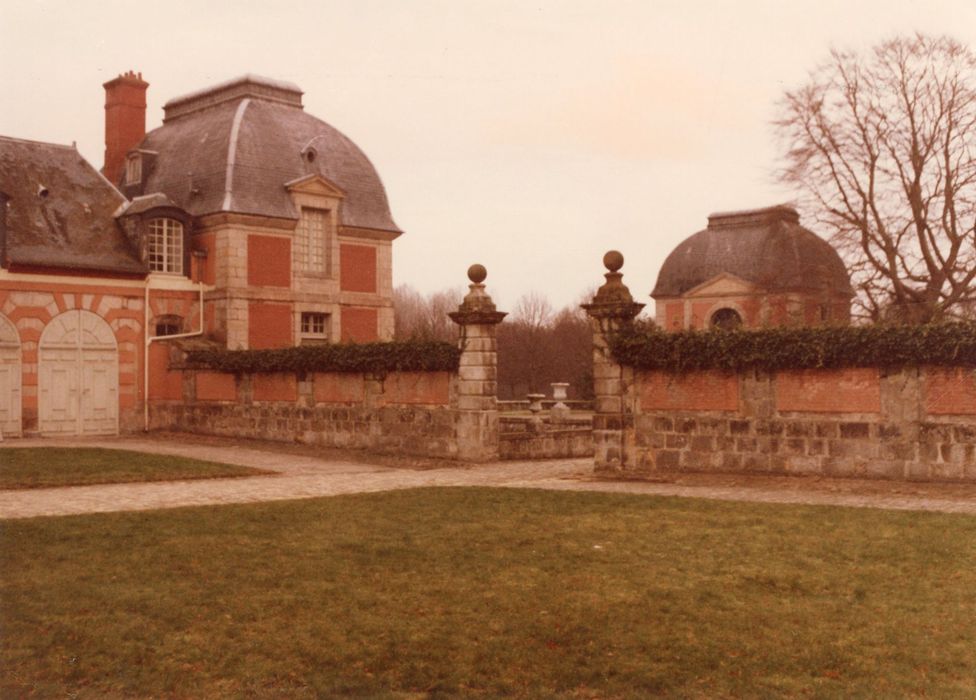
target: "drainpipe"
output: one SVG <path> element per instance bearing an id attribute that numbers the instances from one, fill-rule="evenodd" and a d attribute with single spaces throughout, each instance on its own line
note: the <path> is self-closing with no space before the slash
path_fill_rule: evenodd
<path id="1" fill-rule="evenodd" d="M 148 335 L 149 327 L 149 300 L 151 284 L 151 274 L 146 277 L 144 304 L 144 331 L 145 335 L 144 358 L 144 433 L 149 431 L 149 393 L 150 376 L 149 353 L 152 342 L 162 339 L 168 340 L 200 336 L 204 334 L 204 283 L 202 279 L 198 280 L 199 298 L 198 302 L 199 310 L 199 330 L 185 333 L 160 336 L 152 336 Z"/>

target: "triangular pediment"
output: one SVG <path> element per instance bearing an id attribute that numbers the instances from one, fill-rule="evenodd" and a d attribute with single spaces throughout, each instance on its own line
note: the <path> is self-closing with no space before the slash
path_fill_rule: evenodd
<path id="1" fill-rule="evenodd" d="M 730 273 L 721 273 L 689 290 L 682 296 L 687 297 L 706 297 L 729 296 L 751 294 L 758 292 L 759 288 L 754 284 Z"/>
<path id="2" fill-rule="evenodd" d="M 326 178 L 318 174 L 310 174 L 284 184 L 289 192 L 332 197 L 341 198 L 345 196 L 344 191 L 335 184 Z"/>

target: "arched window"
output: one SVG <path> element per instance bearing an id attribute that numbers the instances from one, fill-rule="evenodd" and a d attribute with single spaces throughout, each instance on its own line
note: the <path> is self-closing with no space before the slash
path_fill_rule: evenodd
<path id="1" fill-rule="evenodd" d="M 147 260 L 150 271 L 178 274 L 183 274 L 183 224 L 177 220 L 168 218 L 157 218 L 149 221 L 147 228 Z"/>
<path id="2" fill-rule="evenodd" d="M 710 319 L 710 326 L 722 330 L 730 330 L 738 328 L 742 326 L 742 319 L 739 313 L 733 309 L 725 307 L 718 310 L 713 313 Z"/>
<path id="3" fill-rule="evenodd" d="M 176 335 L 183 332 L 183 318 L 177 315 L 170 314 L 156 317 L 155 326 L 155 331 L 154 335 L 158 337 L 163 336 Z"/>

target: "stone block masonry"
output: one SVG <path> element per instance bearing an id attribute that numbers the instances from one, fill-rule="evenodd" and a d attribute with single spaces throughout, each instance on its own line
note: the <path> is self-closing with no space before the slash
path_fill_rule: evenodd
<path id="1" fill-rule="evenodd" d="M 657 372 L 637 372 L 640 400 L 636 407 L 631 439 L 633 448 L 619 472 L 645 476 L 662 471 L 750 472 L 916 480 L 976 481 L 976 377 L 972 368 L 909 368 L 887 371 L 872 367 L 842 370 L 805 370 L 801 372 L 741 373 L 690 372 L 680 375 Z M 714 384 L 716 395 L 729 396 L 728 386 L 735 386 L 739 398 L 732 404 L 702 407 L 699 394 L 685 392 L 684 387 Z M 661 393 L 674 399 L 666 407 L 658 398 Z"/>
<path id="2" fill-rule="evenodd" d="M 644 371 L 616 361 L 609 349 L 609 338 L 630 325 L 639 310 L 621 279 L 622 256 L 613 250 L 604 257 L 607 281 L 585 308 L 593 323 L 595 410 L 593 422 L 594 461 L 596 473 L 613 478 L 651 478 L 657 473 L 678 471 L 814 475 L 868 478 L 976 482 L 976 368 L 964 367 L 808 369 L 772 372 L 752 371 Z"/>
<path id="3" fill-rule="evenodd" d="M 151 405 L 151 429 L 172 430 L 212 435 L 233 436 L 442 458 L 458 458 L 463 454 L 460 444 L 465 438 L 459 428 L 461 412 L 456 407 L 456 381 L 446 372 L 418 373 L 393 373 L 380 377 L 357 374 L 314 373 L 298 375 L 292 373 L 230 374 L 206 371 L 182 370 L 182 399 L 154 401 Z"/>

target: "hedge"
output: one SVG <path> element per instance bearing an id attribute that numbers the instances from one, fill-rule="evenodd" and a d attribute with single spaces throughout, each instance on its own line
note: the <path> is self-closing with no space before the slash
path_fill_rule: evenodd
<path id="1" fill-rule="evenodd" d="M 209 369 L 236 374 L 278 372 L 362 372 L 382 375 L 394 371 L 452 371 L 458 369 L 460 352 L 453 344 L 436 341 L 405 341 L 301 346 L 281 349 L 249 350 L 192 350 L 187 353 L 186 363 L 189 367 Z"/>
<path id="2" fill-rule="evenodd" d="M 947 323 L 935 325 L 908 326 L 882 325 L 831 327 L 776 328 L 754 330 L 714 330 L 667 333 L 659 329 L 637 328 L 623 331 L 610 339 L 611 353 L 618 362 L 638 368 L 677 371 L 699 369 L 759 369 L 763 370 L 856 367 L 896 367 L 926 365 L 976 366 L 976 323 Z"/>

